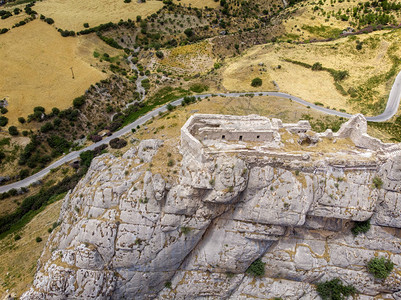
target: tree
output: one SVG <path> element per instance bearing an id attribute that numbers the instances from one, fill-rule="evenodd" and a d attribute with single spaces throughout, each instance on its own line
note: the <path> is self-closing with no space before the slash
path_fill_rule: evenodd
<path id="1" fill-rule="evenodd" d="M 60 111 L 58 108 L 54 107 L 53 109 L 52 107 L 52 111 L 53 115 L 57 115 L 61 112 Z"/>
<path id="2" fill-rule="evenodd" d="M 8 123 L 8 118 L 4 116 L 0 116 L 0 126 L 3 127 L 7 125 Z"/>
<path id="3" fill-rule="evenodd" d="M 54 20 L 51 18 L 46 18 L 45 21 L 47 23 L 50 25 L 54 23 Z"/>
<path id="4" fill-rule="evenodd" d="M 18 130 L 16 126 L 10 126 L 8 130 L 10 135 L 15 136 L 17 136 L 19 134 Z"/>
<path id="5" fill-rule="evenodd" d="M 260 87 L 262 84 L 262 79 L 258 77 L 257 77 L 253 79 L 251 83 L 251 86 L 256 87 Z"/>
<path id="6" fill-rule="evenodd" d="M 18 120 L 21 124 L 24 124 L 26 121 L 24 117 L 19 117 Z"/>
<path id="7" fill-rule="evenodd" d="M 161 59 L 165 56 L 164 55 L 162 51 L 157 51 L 156 54 L 157 57 Z"/>
<path id="8" fill-rule="evenodd" d="M 76 108 L 80 108 L 85 102 L 85 97 L 83 96 L 82 96 L 75 98 L 73 101 L 73 106 Z"/>
<path id="9" fill-rule="evenodd" d="M 184 33 L 188 36 L 186 37 L 190 37 L 194 35 L 194 33 L 192 29 L 193 28 L 188 28 L 186 29 L 185 29 Z"/>
<path id="10" fill-rule="evenodd" d="M 50 122 L 46 122 L 40 129 L 40 130 L 42 133 L 46 133 L 54 129 L 53 124 Z"/>
<path id="11" fill-rule="evenodd" d="M 89 24 L 88 23 L 84 23 L 83 25 L 85 28 L 89 28 Z"/>
<path id="12" fill-rule="evenodd" d="M 34 108 L 33 111 L 35 112 L 39 112 L 44 113 L 45 112 L 45 108 L 41 106 L 38 106 Z"/>
<path id="13" fill-rule="evenodd" d="M 19 174 L 20 179 L 23 179 L 29 176 L 30 173 L 28 169 L 22 169 Z"/>

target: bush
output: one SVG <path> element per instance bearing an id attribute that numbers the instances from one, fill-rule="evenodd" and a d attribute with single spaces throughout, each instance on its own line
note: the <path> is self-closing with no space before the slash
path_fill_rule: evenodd
<path id="1" fill-rule="evenodd" d="M 8 109 L 4 107 L 1 107 L 0 111 L 2 114 L 6 114 L 8 111 Z"/>
<path id="2" fill-rule="evenodd" d="M 14 236 L 14 240 L 16 241 L 21 239 L 21 236 L 18 234 Z"/>
<path id="3" fill-rule="evenodd" d="M 27 169 L 22 169 L 19 174 L 19 176 L 21 180 L 29 176 L 30 174 L 29 170 Z"/>
<path id="4" fill-rule="evenodd" d="M 89 24 L 87 23 L 85 23 L 83 24 L 84 28 L 89 28 Z"/>
<path id="5" fill-rule="evenodd" d="M 252 263 L 246 271 L 249 274 L 255 277 L 262 277 L 265 273 L 265 262 L 264 264 L 260 258 L 259 258 Z"/>
<path id="6" fill-rule="evenodd" d="M 251 83 L 251 86 L 256 87 L 260 87 L 262 84 L 262 79 L 258 77 L 257 77 L 253 79 Z"/>
<path id="7" fill-rule="evenodd" d="M 360 233 L 365 233 L 369 231 L 370 227 L 370 219 L 367 219 L 369 220 L 358 222 L 359 221 L 354 222 L 354 225 L 350 232 L 352 232 L 354 236 L 356 236 Z"/>
<path id="8" fill-rule="evenodd" d="M 170 111 L 174 110 L 175 107 L 173 106 L 174 105 L 168 104 L 166 108 L 167 108 L 168 111 Z"/>
<path id="9" fill-rule="evenodd" d="M 4 116 L 0 116 L 0 126 L 3 127 L 7 125 L 8 123 L 8 118 Z"/>
<path id="10" fill-rule="evenodd" d="M 37 243 L 41 242 L 42 240 L 42 238 L 40 237 L 36 237 L 36 239 L 35 239 Z"/>
<path id="11" fill-rule="evenodd" d="M 24 124 L 26 121 L 24 117 L 19 117 L 18 120 L 21 124 Z"/>
<path id="12" fill-rule="evenodd" d="M 124 139 L 114 138 L 116 139 L 112 139 L 109 143 L 110 147 L 114 149 L 120 149 L 126 146 L 127 144 L 127 143 Z"/>
<path id="13" fill-rule="evenodd" d="M 348 296 L 354 295 L 357 291 L 352 285 L 345 286 L 342 283 L 338 278 L 333 279 L 333 280 L 320 283 L 318 283 L 316 289 L 320 297 L 324 300 L 326 299 L 331 300 L 340 300 L 347 299 Z"/>
<path id="14" fill-rule="evenodd" d="M 18 130 L 16 126 L 10 126 L 8 130 L 10 135 L 15 136 L 17 136 L 19 134 Z"/>
<path id="15" fill-rule="evenodd" d="M 386 257 L 375 257 L 370 260 L 367 265 L 367 268 L 369 272 L 370 273 L 376 278 L 380 279 L 384 279 L 388 277 L 388 276 L 394 268 L 394 263 L 389 259 L 384 258 Z"/>

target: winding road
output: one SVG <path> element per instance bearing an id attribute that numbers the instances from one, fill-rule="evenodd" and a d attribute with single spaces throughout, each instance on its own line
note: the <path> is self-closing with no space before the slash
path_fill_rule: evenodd
<path id="1" fill-rule="evenodd" d="M 20 181 L 6 185 L 0 187 L 0 193 L 8 191 L 12 189 L 18 189 L 29 186 L 29 185 L 37 182 L 50 172 L 50 170 L 58 167 L 79 157 L 80 153 L 85 151 L 92 150 L 100 145 L 109 143 L 113 139 L 121 136 L 129 132 L 134 128 L 145 123 L 160 113 L 167 111 L 167 104 L 164 105 L 153 110 L 125 127 L 102 140 L 78 151 L 71 152 L 37 173 Z M 249 95 L 260 96 L 274 96 L 291 100 L 305 106 L 315 109 L 324 113 L 341 117 L 349 118 L 351 115 L 346 113 L 337 111 L 313 104 L 295 96 L 279 92 L 234 92 L 230 93 L 220 93 L 196 95 L 194 97 L 198 99 L 203 99 L 207 97 L 217 96 L 238 97 Z M 368 121 L 377 122 L 387 121 L 397 113 L 400 102 L 401 94 L 401 71 L 397 76 L 390 92 L 388 101 L 385 110 L 382 114 L 375 116 L 366 118 Z M 175 106 L 181 105 L 183 98 L 181 98 L 168 104 Z M 141 92 L 141 99 L 145 94 Z M 140 82 L 139 77 L 137 83 Z"/>

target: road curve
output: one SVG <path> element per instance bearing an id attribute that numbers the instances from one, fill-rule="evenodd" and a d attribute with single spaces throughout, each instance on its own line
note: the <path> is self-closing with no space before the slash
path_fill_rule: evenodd
<path id="1" fill-rule="evenodd" d="M 159 115 L 159 113 L 167 111 L 167 104 L 157 108 L 116 132 L 102 140 L 78 151 L 71 152 L 37 173 L 20 181 L 6 185 L 0 187 L 0 193 L 6 192 L 12 189 L 19 189 L 39 181 L 41 179 L 53 169 L 58 167 L 79 157 L 80 153 L 88 150 L 92 150 L 100 145 L 109 143 L 113 139 L 121 136 L 129 132 L 134 128 L 145 123 L 149 120 Z M 309 106 L 309 107 L 327 114 L 348 118 L 352 116 L 346 113 L 337 111 L 313 104 L 295 96 L 280 92 L 233 92 L 231 93 L 220 93 L 196 95 L 194 97 L 198 99 L 203 99 L 207 97 L 218 96 L 235 97 L 239 97 L 247 95 L 262 96 L 274 96 L 291 100 L 305 106 Z M 384 112 L 382 114 L 375 116 L 366 118 L 368 121 L 379 122 L 387 121 L 397 113 L 400 102 L 401 92 L 401 71 L 397 76 L 390 92 L 389 98 Z M 181 98 L 170 103 L 171 105 L 176 106 L 181 105 L 183 98 Z"/>

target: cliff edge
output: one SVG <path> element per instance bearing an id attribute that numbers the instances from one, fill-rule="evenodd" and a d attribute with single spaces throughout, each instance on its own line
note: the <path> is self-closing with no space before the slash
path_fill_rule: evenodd
<path id="1" fill-rule="evenodd" d="M 20 299 L 267 299 L 278 297 L 285 299 L 320 299 L 314 286 L 318 282 L 339 277 L 345 284 L 351 284 L 358 290 L 360 299 L 401 299 L 401 147 L 396 144 L 386 144 L 366 134 L 366 121 L 362 115 L 355 115 L 336 132 L 315 133 L 311 131 L 308 121 L 285 125 L 279 120 L 256 116 L 193 115 L 181 130 L 179 173 L 166 174 L 152 173 L 152 164 L 161 163 L 168 168 L 168 162 L 154 161 L 157 153 L 165 151 L 161 140 L 144 140 L 118 158 L 108 153 L 94 159 L 87 174 L 72 191 L 66 195 L 60 215 L 61 228 L 51 234 L 38 265 L 33 286 Z M 377 280 L 367 271 L 366 264 L 375 255 L 390 258 L 395 265 L 392 273 L 385 279 Z M 256 279 L 245 271 L 259 257 L 265 265 L 265 275 Z M 355 236 L 349 231 L 355 221 L 369 220 L 371 225 L 369 232 Z"/>

